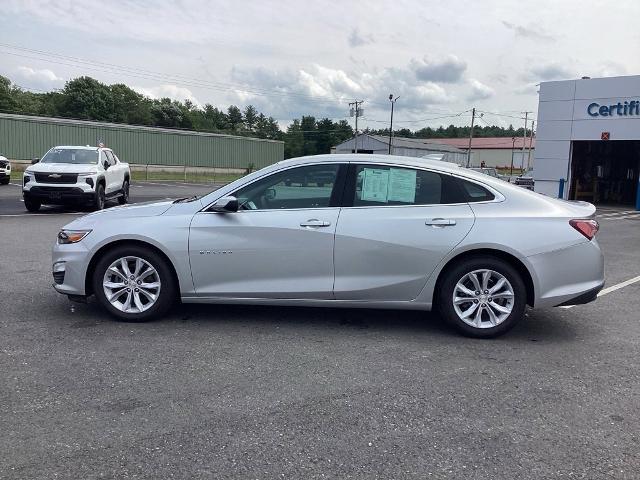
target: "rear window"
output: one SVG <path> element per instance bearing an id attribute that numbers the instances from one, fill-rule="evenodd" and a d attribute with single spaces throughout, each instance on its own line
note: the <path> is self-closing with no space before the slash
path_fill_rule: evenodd
<path id="1" fill-rule="evenodd" d="M 495 196 L 487 189 L 475 183 L 460 179 L 459 178 L 459 183 L 461 187 L 467 198 L 466 201 L 469 202 L 481 202 L 494 200 Z"/>

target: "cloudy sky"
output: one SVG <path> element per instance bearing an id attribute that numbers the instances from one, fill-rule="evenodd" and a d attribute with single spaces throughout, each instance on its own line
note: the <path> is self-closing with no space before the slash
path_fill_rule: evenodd
<path id="1" fill-rule="evenodd" d="M 427 125 L 468 124 L 471 107 L 487 112 L 480 123 L 502 124 L 521 123 L 518 112 L 537 110 L 537 85 L 540 81 L 581 77 L 640 74 L 640 0 L 539 0 L 528 2 L 504 0 L 326 1 L 236 1 L 222 2 L 187 0 L 163 1 L 109 0 L 2 0 L 0 19 L 0 72 L 22 87 L 36 91 L 61 88 L 68 79 L 87 74 L 108 83 L 123 82 L 150 96 L 188 99 L 200 105 L 208 103 L 221 107 L 251 104 L 284 123 L 303 114 L 339 119 L 348 117 L 348 101 L 365 100 L 363 126 L 384 127 L 388 120 L 390 92 L 401 97 L 396 104 L 396 125 L 417 129 Z"/>

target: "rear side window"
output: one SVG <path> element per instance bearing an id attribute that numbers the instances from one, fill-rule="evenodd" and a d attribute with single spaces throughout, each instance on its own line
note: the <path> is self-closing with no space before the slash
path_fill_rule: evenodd
<path id="1" fill-rule="evenodd" d="M 352 194 L 352 206 L 415 205 L 430 205 L 444 203 L 449 203 L 446 177 L 434 172 L 409 168 L 378 165 L 357 165 L 355 171 L 355 187 Z"/>
<path id="2" fill-rule="evenodd" d="M 495 196 L 491 192 L 485 188 L 475 183 L 460 179 L 458 179 L 459 184 L 467 198 L 466 201 L 469 202 L 481 202 L 494 200 Z"/>

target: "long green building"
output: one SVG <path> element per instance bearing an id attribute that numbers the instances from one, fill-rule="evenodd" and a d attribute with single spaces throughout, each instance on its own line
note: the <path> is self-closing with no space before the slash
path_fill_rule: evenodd
<path id="1" fill-rule="evenodd" d="M 278 141 L 210 133 L 66 119 L 8 114 L 0 113 L 0 154 L 12 160 L 27 160 L 43 156 L 51 147 L 59 145 L 96 145 L 101 142 L 114 150 L 121 160 L 134 165 L 149 165 L 203 167 L 234 169 L 260 168 L 284 159 L 284 142 Z"/>

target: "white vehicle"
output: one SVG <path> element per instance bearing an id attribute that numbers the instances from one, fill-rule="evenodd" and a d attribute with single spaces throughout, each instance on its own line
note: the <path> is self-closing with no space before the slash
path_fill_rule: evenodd
<path id="1" fill-rule="evenodd" d="M 56 146 L 48 151 L 41 160 L 35 159 L 32 165 L 25 170 L 23 177 L 23 196 L 26 209 L 31 212 L 38 211 L 42 204 L 64 205 L 69 204 L 89 204 L 98 210 L 103 209 L 106 200 L 116 198 L 121 205 L 127 203 L 129 195 L 130 175 L 129 165 L 120 161 L 111 149 L 102 147 L 78 146 Z"/>
<path id="2" fill-rule="evenodd" d="M 8 159 L 0 154 L 0 184 L 7 185 L 10 181 L 11 169 L 11 165 Z"/>

